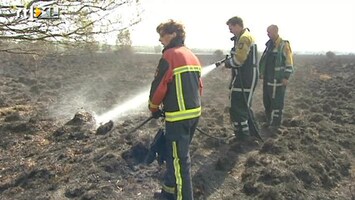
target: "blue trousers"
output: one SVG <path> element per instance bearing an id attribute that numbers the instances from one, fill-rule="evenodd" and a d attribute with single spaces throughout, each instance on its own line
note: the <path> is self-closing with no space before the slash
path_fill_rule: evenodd
<path id="1" fill-rule="evenodd" d="M 169 193 L 174 195 L 175 199 L 180 200 L 193 200 L 193 193 L 191 175 L 191 162 L 189 148 L 191 142 L 196 128 L 199 120 L 199 118 L 193 118 L 195 119 L 184 120 L 176 122 L 166 122 L 165 126 L 166 130 L 166 170 L 164 178 L 164 183 L 162 188 L 164 192 Z"/>

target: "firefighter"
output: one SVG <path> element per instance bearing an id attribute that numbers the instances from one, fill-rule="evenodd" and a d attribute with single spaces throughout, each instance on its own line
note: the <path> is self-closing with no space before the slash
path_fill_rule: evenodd
<path id="1" fill-rule="evenodd" d="M 191 162 L 190 158 L 189 147 L 199 120 L 201 113 L 201 96 L 202 92 L 201 65 L 199 59 L 184 45 L 185 37 L 185 31 L 183 25 L 173 20 L 170 20 L 157 26 L 156 30 L 160 36 L 159 40 L 164 47 L 162 56 L 157 67 L 154 79 L 151 84 L 149 100 L 149 108 L 155 118 L 161 117 L 164 111 L 165 119 L 165 141 L 166 155 L 165 153 L 166 170 L 162 187 L 162 192 L 158 195 L 163 196 L 167 199 L 189 200 L 193 199 L 193 195 L 191 175 Z"/>
<path id="2" fill-rule="evenodd" d="M 258 81 L 257 56 L 257 48 L 254 37 L 250 33 L 248 28 L 244 28 L 243 21 L 240 17 L 236 16 L 229 19 L 226 24 L 228 25 L 230 32 L 235 35 L 231 39 L 235 43 L 230 53 L 230 57 L 225 62 L 225 67 L 231 68 L 232 77 L 230 85 L 230 98 L 231 102 L 230 109 L 230 118 L 234 129 L 234 133 L 238 139 L 242 140 L 255 133 L 256 129 L 251 107 L 253 94 Z"/>
<path id="3" fill-rule="evenodd" d="M 263 81 L 263 102 L 265 110 L 266 120 L 267 121 L 265 125 L 266 127 L 270 127 L 276 129 L 281 125 L 284 103 L 286 87 L 288 83 L 288 79 L 293 72 L 293 64 L 292 51 L 290 45 L 288 41 L 281 38 L 278 33 L 278 27 L 275 25 L 270 25 L 267 29 L 267 34 L 269 39 L 266 44 L 266 47 L 259 62 L 260 77 Z"/>

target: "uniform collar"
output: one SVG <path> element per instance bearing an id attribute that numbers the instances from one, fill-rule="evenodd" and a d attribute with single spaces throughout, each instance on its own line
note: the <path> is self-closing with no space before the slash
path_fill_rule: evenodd
<path id="1" fill-rule="evenodd" d="M 184 46 L 184 41 L 181 39 L 173 38 L 175 39 L 172 39 L 168 45 L 163 49 L 163 52 L 167 50 L 168 49 L 176 47 Z"/>
<path id="2" fill-rule="evenodd" d="M 249 32 L 250 31 L 249 28 L 244 28 L 239 35 L 239 37 L 245 33 L 247 30 Z"/>
<path id="3" fill-rule="evenodd" d="M 274 43 L 276 48 L 277 47 L 280 45 L 280 44 L 282 40 L 283 39 L 279 36 Z"/>
<path id="4" fill-rule="evenodd" d="M 236 35 L 231 38 L 229 38 L 233 41 L 238 41 L 242 34 L 243 35 L 246 31 L 250 31 L 249 30 L 248 28 L 244 28 L 240 33 L 241 34 Z"/>

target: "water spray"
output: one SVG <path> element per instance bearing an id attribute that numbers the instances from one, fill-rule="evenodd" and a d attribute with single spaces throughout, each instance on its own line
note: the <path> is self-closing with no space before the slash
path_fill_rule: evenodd
<path id="1" fill-rule="evenodd" d="M 203 77 L 205 76 L 215 69 L 223 64 L 229 57 L 229 55 L 225 55 L 227 56 L 225 58 L 221 60 L 216 62 L 216 63 L 206 66 L 202 68 L 202 72 L 201 76 Z"/>
<path id="2" fill-rule="evenodd" d="M 137 95 L 131 99 L 122 104 L 120 104 L 115 107 L 107 112 L 100 115 L 98 115 L 94 116 L 96 120 L 97 126 L 99 126 L 111 120 L 116 120 L 120 118 L 121 117 L 127 116 L 128 111 L 136 110 L 140 108 L 145 103 L 147 103 L 149 94 L 149 88 L 147 88 L 147 89 Z M 226 60 L 226 58 L 222 60 L 210 65 L 203 67 L 202 68 L 202 72 L 201 77 L 205 76 L 215 69 L 220 65 Z"/>
<path id="3" fill-rule="evenodd" d="M 121 117 L 127 116 L 129 111 L 136 110 L 140 108 L 143 103 L 147 103 L 149 94 L 149 89 L 145 90 L 129 100 L 123 103 L 118 105 L 112 109 L 107 112 L 100 115 L 96 115 L 95 117 L 97 125 L 107 122 L 110 120 L 116 120 Z"/>

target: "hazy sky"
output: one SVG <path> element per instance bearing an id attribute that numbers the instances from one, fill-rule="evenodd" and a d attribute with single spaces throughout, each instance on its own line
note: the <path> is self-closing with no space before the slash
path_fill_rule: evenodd
<path id="1" fill-rule="evenodd" d="M 294 51 L 330 51 L 355 52 L 355 14 L 353 4 L 351 0 L 326 1 L 322 0 L 250 0 L 241 1 L 233 0 L 220 0 L 216 1 L 210 0 L 141 0 L 145 11 L 143 14 L 141 23 L 134 27 L 132 34 L 133 45 L 159 45 L 158 36 L 155 30 L 158 24 L 169 19 L 174 19 L 180 21 L 185 25 L 187 34 L 186 41 L 186 45 L 191 48 L 216 48 L 224 50 L 230 49 L 233 45 L 229 38 L 232 37 L 225 22 L 230 18 L 234 16 L 239 16 L 243 18 L 244 22 L 244 26 L 249 28 L 256 39 L 260 51 L 264 50 L 264 45 L 268 38 L 266 34 L 266 28 L 271 24 L 275 24 L 279 26 L 279 33 L 282 38 L 289 40 Z"/>

